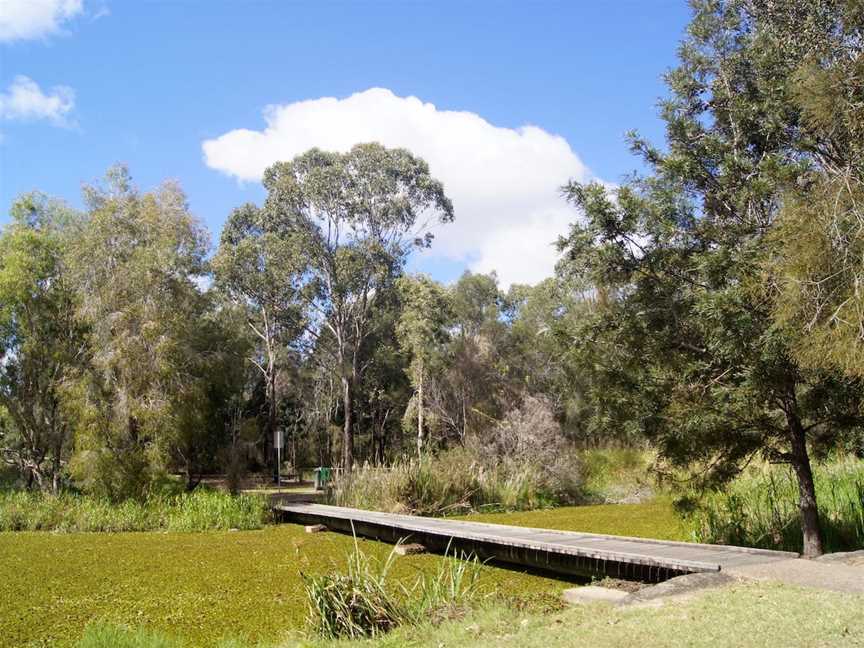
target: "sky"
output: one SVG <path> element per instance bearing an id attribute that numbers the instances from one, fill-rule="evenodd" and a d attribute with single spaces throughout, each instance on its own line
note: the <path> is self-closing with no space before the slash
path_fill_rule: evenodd
<path id="1" fill-rule="evenodd" d="M 690 14 L 685 0 L 572 0 L 568 2 L 328 1 L 287 2 L 272 0 L 0 0 L 0 224 L 8 221 L 8 209 L 18 194 L 36 189 L 81 208 L 81 184 L 96 181 L 113 163 L 125 163 L 142 191 L 170 178 L 185 189 L 192 212 L 208 226 L 216 246 L 222 225 L 234 206 L 264 200 L 260 174 L 273 161 L 286 160 L 314 146 L 339 152 L 365 141 L 405 147 L 426 160 L 454 203 L 455 221 L 436 230 L 433 247 L 412 258 L 410 268 L 450 282 L 465 270 L 497 273 L 503 288 L 513 283 L 536 283 L 552 273 L 556 257 L 553 243 L 579 215 L 561 198 L 560 187 L 569 179 L 616 183 L 641 166 L 629 152 L 623 135 L 633 128 L 658 143 L 664 138 L 656 104 L 666 94 L 661 75 L 672 66 Z"/>

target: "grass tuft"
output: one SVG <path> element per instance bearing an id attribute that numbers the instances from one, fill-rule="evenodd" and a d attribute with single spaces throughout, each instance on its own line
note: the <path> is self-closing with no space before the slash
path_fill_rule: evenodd
<path id="1" fill-rule="evenodd" d="M 387 580 L 396 555 L 395 547 L 381 564 L 360 550 L 355 538 L 354 550 L 348 558 L 347 573 L 332 573 L 314 576 L 303 576 L 309 604 L 308 626 L 315 635 L 325 639 L 373 637 L 388 632 L 401 625 L 415 624 L 430 618 L 450 619 L 456 609 L 467 609 L 475 597 L 479 575 L 479 564 L 476 559 L 457 559 L 448 555 L 440 564 L 437 571 L 431 574 L 421 574 L 410 587 L 401 582 L 392 584 Z"/>
<path id="2" fill-rule="evenodd" d="M 739 545 L 801 552 L 802 546 L 797 481 L 790 467 L 777 465 L 768 467 L 758 466 L 737 478 L 721 492 L 712 493 L 700 500 L 691 514 L 697 540 L 704 542 Z M 859 549 L 864 547 L 864 461 L 852 457 L 813 466 L 825 551 L 830 552 Z"/>

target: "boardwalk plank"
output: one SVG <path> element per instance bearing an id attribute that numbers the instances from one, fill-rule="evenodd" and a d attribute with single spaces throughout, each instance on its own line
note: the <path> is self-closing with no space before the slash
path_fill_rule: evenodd
<path id="1" fill-rule="evenodd" d="M 647 580 L 659 580 L 681 574 L 721 570 L 730 567 L 785 560 L 798 555 L 793 553 L 743 548 L 544 529 L 538 529 L 486 523 L 403 515 L 307 503 L 285 503 L 274 508 L 286 518 L 307 524 L 324 524 L 329 528 L 390 541 L 406 538 L 435 550 L 454 549 L 471 551 L 481 556 L 515 564 L 541 568 L 564 574 L 609 575 Z"/>

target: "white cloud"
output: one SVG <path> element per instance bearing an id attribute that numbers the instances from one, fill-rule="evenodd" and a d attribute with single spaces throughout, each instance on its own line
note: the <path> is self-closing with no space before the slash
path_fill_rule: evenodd
<path id="1" fill-rule="evenodd" d="M 15 77 L 5 92 L 0 93 L 0 119 L 25 121 L 48 120 L 59 126 L 67 126 L 69 113 L 73 110 L 75 102 L 74 90 L 65 86 L 56 86 L 51 89 L 48 94 L 44 93 L 37 83 L 28 77 L 20 75 Z"/>
<path id="2" fill-rule="evenodd" d="M 0 0 L 0 42 L 7 42 L 40 38 L 58 32 L 63 23 L 83 12 L 83 0 Z"/>
<path id="3" fill-rule="evenodd" d="M 503 287 L 513 283 L 534 283 L 551 274 L 557 257 L 552 244 L 574 218 L 574 212 L 560 197 L 560 188 L 570 177 L 586 181 L 591 173 L 565 140 L 532 125 L 513 129 L 496 127 L 475 113 L 441 110 L 414 97 L 400 98 L 387 89 L 373 88 L 342 99 L 324 98 L 265 108 L 266 127 L 261 131 L 237 129 L 202 143 L 206 165 L 244 181 L 260 181 L 265 168 L 276 160 L 288 160 L 314 146 L 327 150 L 345 151 L 358 142 L 377 141 L 388 147 L 404 147 L 428 161 L 432 174 L 442 181 L 455 209 L 455 222 L 438 229 L 431 253 L 466 263 L 473 271 L 497 271 Z"/>

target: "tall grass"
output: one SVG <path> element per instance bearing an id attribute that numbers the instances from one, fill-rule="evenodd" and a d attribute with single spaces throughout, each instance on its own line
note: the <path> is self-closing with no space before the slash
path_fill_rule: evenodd
<path id="1" fill-rule="evenodd" d="M 357 466 L 351 473 L 336 479 L 330 493 L 330 500 L 337 505 L 404 513 L 437 516 L 484 510 L 527 510 L 580 502 L 583 497 L 579 469 L 574 465 L 568 470 L 554 470 L 526 460 L 488 463 L 479 460 L 469 451 L 459 448 L 419 460 L 404 460 L 386 468 L 369 465 Z"/>
<path id="2" fill-rule="evenodd" d="M 261 528 L 268 520 L 270 515 L 266 500 L 262 497 L 246 495 L 234 496 L 216 491 L 200 490 L 188 494 L 154 497 L 142 502 L 130 500 L 117 503 L 98 498 L 67 493 L 56 496 L 30 492 L 0 492 L 0 531 L 110 532 L 146 531 L 153 530 L 180 531 L 193 531 Z"/>
<path id="3" fill-rule="evenodd" d="M 802 537 L 798 504 L 798 487 L 794 474 L 788 466 L 758 467 L 739 477 L 722 492 L 714 493 L 702 499 L 692 515 L 697 541 L 796 551 L 802 551 Z M 814 477 L 825 549 L 829 552 L 864 548 L 864 461 L 852 458 L 847 458 L 814 466 Z"/>
<path id="4" fill-rule="evenodd" d="M 379 563 L 361 551 L 355 542 L 354 552 L 349 556 L 346 574 L 335 573 L 304 577 L 309 606 L 308 626 L 313 633 L 324 639 L 348 638 L 353 639 L 379 635 L 402 625 L 419 623 L 436 617 L 449 616 L 455 608 L 464 609 L 476 597 L 480 566 L 476 558 L 458 560 L 453 557 L 446 557 L 435 573 L 421 576 L 410 586 L 389 583 L 388 576 L 396 555 L 396 546 L 383 563 Z"/>

